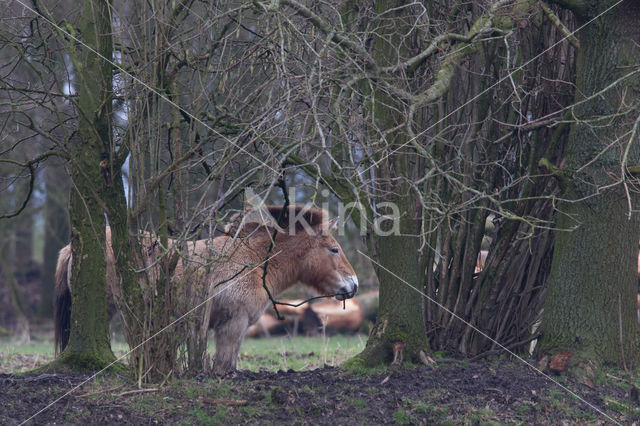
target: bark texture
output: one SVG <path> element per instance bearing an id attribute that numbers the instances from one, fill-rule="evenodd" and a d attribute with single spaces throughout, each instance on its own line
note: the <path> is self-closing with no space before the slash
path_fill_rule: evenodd
<path id="1" fill-rule="evenodd" d="M 620 178 L 630 179 L 631 175 L 622 172 L 621 161 L 628 161 L 627 166 L 637 165 L 640 158 L 638 136 L 631 133 L 638 116 L 637 103 L 640 87 L 637 73 L 620 79 L 637 68 L 640 11 L 638 2 L 625 1 L 578 32 L 581 49 L 578 53 L 576 102 L 581 102 L 573 109 L 576 122 L 572 125 L 564 173 L 571 177 L 565 181 L 564 198 L 576 201 L 560 205 L 558 228 L 573 230 L 557 233 L 549 285 L 541 328 L 544 335 L 538 349 L 544 366 L 559 352 L 571 352 L 569 371 L 585 381 L 592 380 L 602 362 L 621 365 L 638 352 L 633 350 L 637 333 L 636 312 L 636 266 L 640 223 L 637 213 L 629 215 L 629 202 L 637 209 L 636 195 L 632 189 L 628 194 L 620 182 Z M 614 2 L 591 1 L 574 10 L 582 25 Z"/>
<path id="2" fill-rule="evenodd" d="M 70 47 L 69 51 L 73 62 L 78 81 L 78 137 L 73 151 L 71 170 L 73 183 L 70 200 L 71 232 L 71 244 L 73 256 L 71 277 L 73 297 L 69 343 L 58 359 L 44 369 L 70 368 L 76 370 L 94 371 L 107 366 L 116 359 L 110 347 L 108 324 L 106 293 L 106 258 L 105 215 L 103 195 L 112 182 L 108 177 L 105 161 L 111 146 L 112 69 L 110 64 L 88 49 Z M 106 58 L 112 57 L 110 2 L 93 0 L 85 2 L 78 27 L 82 40 Z"/>
<path id="3" fill-rule="evenodd" d="M 421 216 L 418 209 L 417 198 L 407 180 L 419 170 L 414 156 L 406 152 L 407 135 L 403 128 L 389 132 L 386 137 L 376 134 L 374 138 L 383 138 L 382 143 L 387 144 L 391 153 L 383 152 L 384 156 L 376 170 L 377 183 L 385 201 L 394 203 L 399 209 L 399 235 L 388 234 L 390 230 L 383 226 L 374 232 L 370 251 L 381 266 L 375 267 L 380 285 L 380 301 L 377 319 L 364 351 L 351 361 L 352 364 L 362 363 L 369 366 L 397 361 L 397 343 L 402 349 L 402 360 L 417 363 L 424 360 L 429 349 L 423 317 L 423 298 L 415 289 L 421 289 L 424 277 L 421 271 L 420 234 Z M 376 2 L 376 11 L 384 17 L 378 30 L 374 54 L 377 63 L 385 66 L 394 64 L 399 54 L 408 55 L 407 42 L 403 35 L 407 28 L 388 25 L 391 16 L 400 22 L 406 2 L 394 0 Z M 383 91 L 375 91 L 372 109 L 378 129 L 383 130 L 396 128 L 405 121 L 399 101 Z M 379 224 L 392 225 L 385 220 Z M 389 212 L 379 211 L 383 215 Z"/>
<path id="4" fill-rule="evenodd" d="M 353 362 L 358 362 L 358 357 L 365 366 L 391 363 L 394 358 L 394 344 L 398 343 L 402 344 L 402 360 L 417 364 L 424 361 L 429 349 L 423 318 L 423 297 L 415 290 L 420 288 L 422 275 L 419 268 L 419 238 L 408 238 L 404 236 L 376 237 L 376 243 L 378 258 L 382 267 L 376 268 L 380 286 L 379 308 L 376 322 L 371 332 L 365 349 Z"/>

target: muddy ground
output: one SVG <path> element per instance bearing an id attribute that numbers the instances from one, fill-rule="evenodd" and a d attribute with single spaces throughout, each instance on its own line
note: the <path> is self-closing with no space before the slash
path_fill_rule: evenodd
<path id="1" fill-rule="evenodd" d="M 0 375 L 0 424 L 19 424 L 27 420 L 29 424 L 219 424 L 270 423 L 275 424 L 326 423 L 349 424 L 480 424 L 494 423 L 537 424 L 605 424 L 637 422 L 640 417 L 640 405 L 629 396 L 622 372 L 611 370 L 602 373 L 594 389 L 574 383 L 563 377 L 553 377 L 587 402 L 580 401 L 559 386 L 520 362 L 500 360 L 475 362 L 443 361 L 435 366 L 366 372 L 327 368 L 301 372 L 237 372 L 223 378 L 202 376 L 191 379 L 172 379 L 161 385 L 140 389 L 124 376 L 102 375 L 67 393 L 89 379 L 88 375 Z M 589 404 L 602 410 L 605 414 L 600 413 Z"/>

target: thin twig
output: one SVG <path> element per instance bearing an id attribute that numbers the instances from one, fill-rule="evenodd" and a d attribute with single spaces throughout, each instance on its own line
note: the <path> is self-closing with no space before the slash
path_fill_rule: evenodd
<path id="1" fill-rule="evenodd" d="M 119 394 L 114 395 L 115 397 L 119 397 L 131 394 L 149 392 L 155 392 L 160 390 L 160 388 L 149 388 L 147 389 L 136 389 L 128 391 L 123 392 Z"/>

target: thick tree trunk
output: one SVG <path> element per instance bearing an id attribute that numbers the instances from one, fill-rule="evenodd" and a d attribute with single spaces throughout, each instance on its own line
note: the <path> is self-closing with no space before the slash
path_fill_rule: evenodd
<path id="1" fill-rule="evenodd" d="M 78 83 L 78 138 L 72 154 L 71 169 L 73 184 L 70 200 L 71 232 L 71 243 L 73 258 L 71 276 L 73 300 L 71 314 L 70 339 L 68 345 L 57 360 L 49 365 L 50 369 L 67 368 L 95 371 L 108 365 L 116 359 L 110 347 L 108 324 L 106 293 L 106 249 L 104 197 L 112 183 L 104 161 L 111 148 L 112 69 L 110 64 L 87 48 L 81 47 L 80 54 L 70 51 Z M 96 50 L 104 57 L 111 58 L 112 54 L 110 2 L 97 0 L 86 1 L 79 24 L 79 33 L 86 44 Z"/>
<path id="2" fill-rule="evenodd" d="M 418 364 L 425 361 L 429 348 L 423 317 L 423 301 L 421 295 L 415 290 L 421 288 L 422 276 L 420 272 L 419 241 L 417 237 L 409 238 L 405 236 L 388 236 L 384 237 L 375 237 L 378 258 L 381 266 L 376 268 L 380 286 L 379 308 L 376 322 L 371 332 L 365 349 L 353 362 L 359 359 L 367 366 L 391 363 L 397 355 L 399 349 L 402 353 L 402 360 Z M 407 226 L 403 230 L 408 231 Z"/>
<path id="3" fill-rule="evenodd" d="M 146 372 L 147 366 L 141 362 L 143 349 L 138 345 L 150 336 L 143 334 L 144 327 L 140 323 L 146 323 L 147 317 L 144 313 L 144 302 L 139 284 L 140 281 L 144 281 L 142 274 L 136 274 L 135 270 L 145 270 L 146 265 L 141 262 L 143 248 L 140 247 L 137 232 L 130 227 L 121 170 L 122 165 L 115 157 L 115 153 L 111 152 L 109 167 L 112 178 L 112 185 L 105 199 L 109 211 L 108 216 L 111 233 L 111 241 L 114 257 L 114 272 L 115 286 L 112 290 L 115 295 L 117 309 L 122 315 L 127 343 L 133 350 L 129 358 L 130 373 L 135 377 L 141 365 Z"/>
<path id="4" fill-rule="evenodd" d="M 92 163 L 90 153 L 75 158 L 72 175 L 76 184 L 71 193 L 71 244 L 73 256 L 71 279 L 73 291 L 72 296 L 71 325 L 69 343 L 58 359 L 59 363 L 66 364 L 74 369 L 93 371 L 104 367 L 115 359 L 110 347 L 106 296 L 105 225 L 103 211 L 90 194 L 90 188 L 81 183 L 84 179 L 78 179 L 83 172 L 78 172 L 77 168 L 85 169 L 88 164 Z M 95 174 L 96 179 L 101 177 Z"/>
<path id="5" fill-rule="evenodd" d="M 539 347 L 542 365 L 546 365 L 559 352 L 570 352 L 569 371 L 588 383 L 594 377 L 601 362 L 608 362 L 620 365 L 638 352 L 634 347 L 637 330 L 636 315 L 636 270 L 638 238 L 640 234 L 640 222 L 637 213 L 631 214 L 628 202 L 637 210 L 637 200 L 633 190 L 627 194 L 620 183 L 608 188 L 604 187 L 621 178 L 621 159 L 628 155 L 628 166 L 638 165 L 640 157 L 638 136 L 629 134 L 638 115 L 637 109 L 632 109 L 640 95 L 638 74 L 625 79 L 600 95 L 589 98 L 633 70 L 640 54 L 639 41 L 640 6 L 637 2 L 625 1 L 578 32 L 581 48 L 578 55 L 576 101 L 586 101 L 575 107 L 574 114 L 577 120 L 571 129 L 566 163 L 563 169 L 567 176 L 560 178 L 565 188 L 563 197 L 577 202 L 561 204 L 558 225 L 559 229 L 577 229 L 558 232 L 541 328 L 544 334 Z M 589 2 L 592 9 L 574 10 L 582 24 L 609 6 L 609 2 Z M 625 171 L 626 179 L 631 176 Z"/>
<path id="6" fill-rule="evenodd" d="M 373 229 L 372 257 L 379 262 L 376 269 L 380 285 L 378 318 L 368 339 L 366 349 L 349 363 L 353 364 L 362 363 L 368 366 L 384 363 L 406 361 L 417 363 L 425 360 L 429 348 L 423 316 L 423 299 L 416 289 L 422 290 L 424 274 L 421 270 L 420 239 L 420 211 L 417 207 L 417 197 L 405 180 L 419 172 L 415 159 L 405 152 L 392 153 L 396 148 L 406 152 L 407 136 L 403 128 L 397 129 L 407 118 L 402 112 L 404 107 L 387 93 L 378 89 L 374 94 L 373 114 L 380 133 L 372 136 L 379 139 L 385 130 L 397 128 L 380 141 L 387 144 L 389 152 L 383 150 L 380 166 L 376 168 L 376 184 L 381 194 L 386 194 L 384 201 L 394 203 L 398 208 L 400 216 L 394 219 L 399 220 L 400 235 L 387 235 L 390 229 Z M 396 18 L 399 23 L 406 11 L 402 6 L 407 3 L 400 0 L 381 0 L 376 2 L 376 11 L 384 16 L 375 41 L 376 46 L 374 55 L 378 64 L 385 65 L 394 64 L 399 55 L 408 55 L 407 39 L 403 36 L 409 28 L 389 25 L 390 18 Z M 399 352 L 403 355 L 398 360 Z M 380 214 L 388 213 L 381 210 Z"/>
<path id="7" fill-rule="evenodd" d="M 634 264 L 637 260 L 636 253 L 639 230 L 637 219 L 628 220 L 625 199 L 619 191 L 610 191 L 591 201 L 572 205 L 567 213 L 573 217 L 561 215 L 558 221 L 558 228 L 565 229 L 575 226 L 574 217 L 581 222 L 578 228 L 570 232 L 558 232 L 542 324 L 543 339 L 540 344 L 540 353 L 544 355 L 568 351 L 574 352 L 574 366 L 582 371 L 581 362 L 593 363 L 610 362 L 620 364 L 633 353 L 629 344 L 635 337 L 636 329 L 636 276 Z"/>

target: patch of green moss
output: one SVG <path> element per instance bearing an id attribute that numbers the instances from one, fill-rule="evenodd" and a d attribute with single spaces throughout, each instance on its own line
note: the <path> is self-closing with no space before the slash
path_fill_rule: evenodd
<path id="1" fill-rule="evenodd" d="M 355 356 L 345 361 L 340 367 L 341 368 L 347 370 L 363 368 L 365 368 L 365 360 L 357 356 Z"/>
<path id="2" fill-rule="evenodd" d="M 410 340 L 410 335 L 407 331 L 397 329 L 391 333 L 390 332 L 389 339 L 392 343 L 393 342 L 399 341 L 406 342 Z"/>
<path id="3" fill-rule="evenodd" d="M 51 362 L 31 371 L 37 373 L 51 372 L 64 373 L 91 372 L 95 372 L 103 370 L 112 373 L 124 373 L 128 372 L 128 368 L 122 363 L 104 359 L 102 357 L 72 352 L 64 352 L 61 356 Z"/>
<path id="4" fill-rule="evenodd" d="M 451 356 L 449 352 L 444 350 L 440 350 L 442 351 L 436 351 L 432 353 L 432 356 L 435 358 L 439 358 L 443 359 L 450 358 Z"/>
<path id="5" fill-rule="evenodd" d="M 389 373 L 390 371 L 389 367 L 383 364 L 379 364 L 374 366 L 368 366 L 362 358 L 355 357 L 348 360 L 340 366 L 341 371 L 346 374 L 359 375 L 361 376 L 378 374 L 385 373 Z"/>

